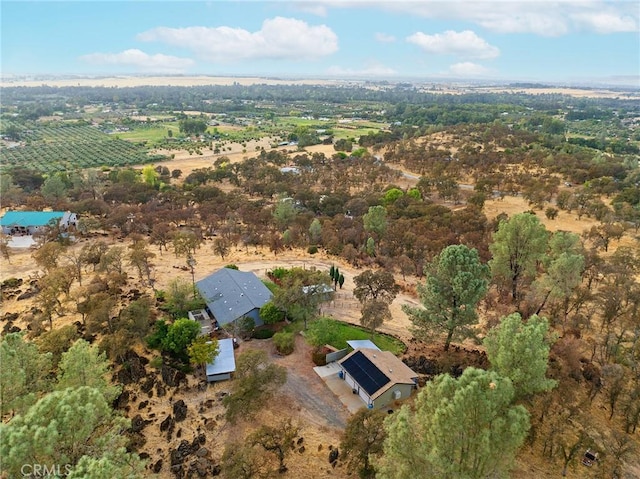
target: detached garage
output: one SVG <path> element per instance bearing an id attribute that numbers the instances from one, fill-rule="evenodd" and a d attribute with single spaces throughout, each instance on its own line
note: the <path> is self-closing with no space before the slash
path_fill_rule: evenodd
<path id="1" fill-rule="evenodd" d="M 234 351 L 234 346 L 233 339 L 219 339 L 218 344 L 219 352 L 213 362 L 206 365 L 206 374 L 208 382 L 216 382 L 231 379 L 231 374 L 236 370 Z"/>
<path id="2" fill-rule="evenodd" d="M 375 409 L 383 407 L 396 400 L 408 398 L 416 387 L 418 375 L 407 366 L 403 362 L 390 352 L 366 348 L 359 348 L 348 355 L 338 363 L 341 370 L 339 374 L 353 390 L 354 394 L 358 394 L 367 407 Z"/>

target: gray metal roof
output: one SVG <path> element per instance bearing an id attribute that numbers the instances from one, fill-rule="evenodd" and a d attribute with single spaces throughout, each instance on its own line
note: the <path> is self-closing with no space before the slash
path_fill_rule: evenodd
<path id="1" fill-rule="evenodd" d="M 227 324 L 247 314 L 253 310 L 261 307 L 271 299 L 272 293 L 259 279 L 254 273 L 224 268 L 197 282 L 196 286 L 205 300 L 209 309 L 212 313 L 220 326 Z"/>
<path id="2" fill-rule="evenodd" d="M 380 351 L 380 350 L 372 341 L 368 340 L 348 340 L 347 343 L 351 348 L 355 350 L 360 348 L 364 348 L 373 349 Z"/>
<path id="3" fill-rule="evenodd" d="M 221 339 L 218 341 L 219 353 L 216 357 L 213 362 L 206 365 L 206 374 L 209 376 L 233 372 L 236 370 L 233 342 L 233 339 Z"/>

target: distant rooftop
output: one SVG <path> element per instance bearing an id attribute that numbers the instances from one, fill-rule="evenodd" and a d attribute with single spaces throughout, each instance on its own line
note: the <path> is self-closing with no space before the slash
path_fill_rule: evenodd
<path id="1" fill-rule="evenodd" d="M 52 219 L 63 218 L 67 212 L 57 211 L 8 211 L 0 220 L 0 226 L 9 227 L 18 226 L 18 227 L 41 226 L 47 226 Z"/>

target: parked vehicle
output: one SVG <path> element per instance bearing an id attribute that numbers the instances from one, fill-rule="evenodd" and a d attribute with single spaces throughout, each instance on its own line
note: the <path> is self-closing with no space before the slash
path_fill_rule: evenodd
<path id="1" fill-rule="evenodd" d="M 592 449 L 587 449 L 582 459 L 582 464 L 588 467 L 590 467 L 594 465 L 598 460 L 598 453 L 591 450 Z"/>

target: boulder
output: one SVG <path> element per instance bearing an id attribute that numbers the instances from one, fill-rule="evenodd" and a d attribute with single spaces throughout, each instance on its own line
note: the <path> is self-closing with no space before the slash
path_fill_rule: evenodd
<path id="1" fill-rule="evenodd" d="M 136 432 L 140 432 L 152 421 L 144 420 L 140 414 L 138 414 L 132 418 L 131 423 L 131 431 L 135 433 Z"/>
<path id="2" fill-rule="evenodd" d="M 180 422 L 186 419 L 187 413 L 187 406 L 182 399 L 173 404 L 173 414 L 176 422 Z"/>
<path id="3" fill-rule="evenodd" d="M 118 372 L 116 382 L 123 384 L 139 383 L 143 378 L 147 377 L 147 372 L 145 366 L 148 362 L 146 358 L 139 356 L 135 351 L 129 350 L 125 355 L 122 361 L 122 367 Z"/>
<path id="4" fill-rule="evenodd" d="M 112 405 L 114 409 L 124 409 L 128 404 L 130 400 L 130 393 L 129 391 L 125 389 L 119 395 L 113 402 Z"/>
<path id="5" fill-rule="evenodd" d="M 195 455 L 199 457 L 204 457 L 208 456 L 210 452 L 207 448 L 203 447 L 202 447 L 196 451 Z"/>
<path id="6" fill-rule="evenodd" d="M 155 377 L 150 375 L 151 376 L 147 376 L 143 382 L 140 387 L 143 392 L 147 394 L 149 394 L 153 388 L 156 382 Z"/>
<path id="7" fill-rule="evenodd" d="M 159 460 L 154 463 L 151 469 L 153 473 L 157 474 L 162 470 L 163 460 L 161 457 Z"/>
<path id="8" fill-rule="evenodd" d="M 162 378 L 165 384 L 170 387 L 179 387 L 180 383 L 186 381 L 186 377 L 185 373 L 165 364 L 162 365 L 161 374 Z"/>
<path id="9" fill-rule="evenodd" d="M 329 463 L 333 464 L 336 463 L 339 457 L 339 452 L 338 448 L 332 448 L 329 453 Z"/>
<path id="10" fill-rule="evenodd" d="M 172 416 L 170 415 L 169 415 L 161 422 L 160 427 L 160 431 L 163 432 L 171 429 L 172 431 L 175 426 L 175 422 Z"/>

